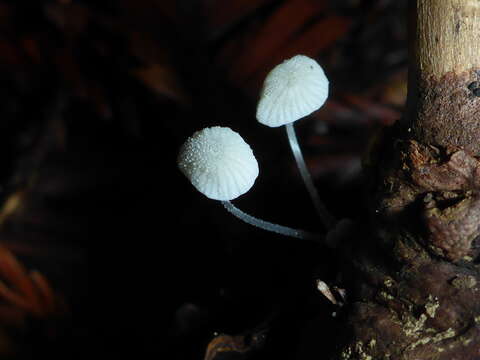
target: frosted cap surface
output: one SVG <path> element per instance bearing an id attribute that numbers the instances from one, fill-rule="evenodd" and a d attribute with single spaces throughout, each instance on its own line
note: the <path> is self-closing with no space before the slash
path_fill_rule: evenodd
<path id="1" fill-rule="evenodd" d="M 329 82 L 322 68 L 315 60 L 303 55 L 297 55 L 283 62 L 272 69 L 265 79 L 258 104 L 256 117 L 259 122 L 270 127 L 276 127 L 290 123 L 308 115 L 320 108 L 325 102 L 328 97 L 328 90 Z"/>
<path id="2" fill-rule="evenodd" d="M 195 188 L 209 198 L 217 200 L 231 200 L 247 192 L 253 185 L 259 173 L 258 163 L 251 148 L 238 133 L 227 127 L 216 126 L 203 129 L 194 133 L 183 145 L 180 150 L 177 161 L 178 166 L 181 171 L 190 181 Z"/>

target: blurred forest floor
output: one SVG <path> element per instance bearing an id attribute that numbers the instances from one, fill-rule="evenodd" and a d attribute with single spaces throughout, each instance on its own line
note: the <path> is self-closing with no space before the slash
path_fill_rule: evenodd
<path id="1" fill-rule="evenodd" d="M 234 203 L 249 213 L 280 224 L 323 232 L 297 173 L 283 130 L 266 128 L 255 121 L 255 107 L 263 79 L 272 67 L 297 53 L 313 57 L 323 66 L 330 81 L 330 97 L 325 106 L 296 126 L 306 159 L 322 197 L 337 218 L 365 219 L 361 170 L 362 156 L 374 131 L 399 119 L 405 101 L 407 69 L 406 0 L 104 0 L 0 1 L 0 24 L 0 174 L 0 359 L 20 359 L 37 357 L 70 359 L 102 355 L 160 356 L 167 353 L 170 359 L 306 358 L 305 338 L 331 336 L 332 312 L 340 311 L 315 289 L 315 279 L 335 280 L 335 256 L 313 245 L 254 230 L 231 217 L 216 203 L 197 193 L 175 167 L 178 148 L 195 130 L 214 125 L 228 126 L 239 132 L 252 147 L 260 164 L 260 175 L 254 188 Z"/>

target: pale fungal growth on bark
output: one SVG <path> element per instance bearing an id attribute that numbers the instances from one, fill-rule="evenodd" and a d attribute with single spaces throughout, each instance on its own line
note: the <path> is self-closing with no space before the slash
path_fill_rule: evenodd
<path id="1" fill-rule="evenodd" d="M 253 185 L 259 173 L 258 163 L 250 147 L 239 134 L 227 127 L 216 126 L 197 131 L 181 147 L 177 162 L 179 169 L 190 181 L 197 190 L 209 198 L 221 201 L 226 210 L 245 222 L 271 232 L 302 239 L 318 239 L 317 235 L 301 230 L 294 229 L 264 221 L 247 214 L 235 207 L 230 201 L 247 192 Z"/>
<path id="2" fill-rule="evenodd" d="M 310 114 L 320 108 L 325 102 L 328 97 L 328 90 L 329 82 L 322 68 L 315 60 L 303 55 L 297 55 L 276 66 L 267 76 L 264 82 L 257 108 L 256 118 L 259 122 L 270 127 L 275 127 L 286 125 L 288 140 L 302 177 L 318 214 L 328 230 L 336 223 L 321 201 L 303 157 L 293 125 L 294 122 Z"/>

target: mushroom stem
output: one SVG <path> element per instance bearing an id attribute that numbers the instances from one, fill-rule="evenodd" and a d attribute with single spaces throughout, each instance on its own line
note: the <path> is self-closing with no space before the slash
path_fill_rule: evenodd
<path id="1" fill-rule="evenodd" d="M 300 173 L 311 198 L 315 208 L 320 218 L 324 225 L 327 229 L 331 229 L 334 225 L 335 221 L 334 217 L 330 214 L 323 203 L 320 198 L 317 190 L 313 183 L 313 180 L 304 160 L 294 128 L 293 123 L 289 123 L 285 125 L 285 126 L 290 146 L 298 167 Z"/>
<path id="2" fill-rule="evenodd" d="M 319 240 L 320 236 L 316 234 L 307 231 L 295 229 L 283 226 L 265 221 L 254 217 L 245 213 L 236 207 L 229 201 L 221 201 L 226 210 L 241 220 L 249 224 L 260 228 L 264 230 L 272 232 L 291 237 L 307 240 Z"/>

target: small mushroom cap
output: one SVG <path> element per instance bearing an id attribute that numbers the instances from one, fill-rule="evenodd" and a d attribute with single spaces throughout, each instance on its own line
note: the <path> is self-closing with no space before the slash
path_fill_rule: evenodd
<path id="1" fill-rule="evenodd" d="M 227 127 L 216 126 L 203 129 L 194 133 L 181 147 L 177 162 L 179 169 L 190 181 L 195 188 L 209 198 L 222 201 L 231 200 L 245 193 L 252 187 L 259 172 L 258 163 L 250 147 L 239 134 Z"/>
<path id="2" fill-rule="evenodd" d="M 303 55 L 297 55 L 276 66 L 267 76 L 264 82 L 257 108 L 257 120 L 263 124 L 272 127 L 276 127 L 290 123 L 310 114 L 321 107 L 325 102 L 328 96 L 328 80 L 322 68 L 315 60 Z"/>

